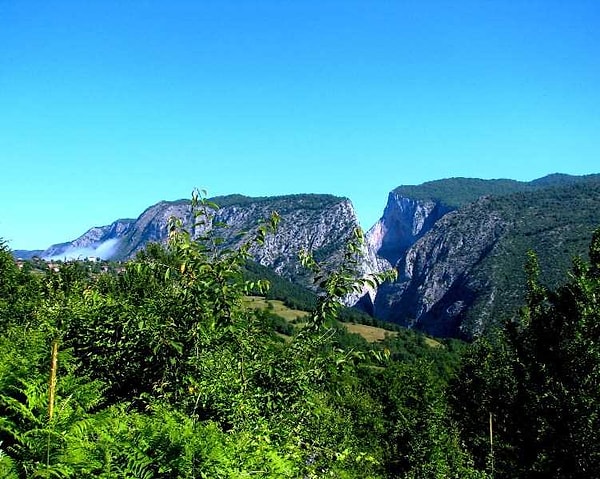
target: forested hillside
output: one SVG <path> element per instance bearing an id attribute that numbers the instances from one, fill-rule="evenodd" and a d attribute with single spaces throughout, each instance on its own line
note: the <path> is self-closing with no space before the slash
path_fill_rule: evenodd
<path id="1" fill-rule="evenodd" d="M 574 256 L 585 256 L 593 231 L 600 223 L 600 175 L 578 176 L 551 175 L 538 180 L 526 183 L 509 180 L 484 180 L 457 178 L 436 181 L 413 187 L 400 187 L 392 194 L 380 226 L 376 232 L 380 254 L 385 254 L 399 272 L 397 281 L 378 289 L 373 308 L 376 317 L 443 337 L 473 338 L 493 328 L 499 323 L 515 315 L 515 310 L 526 300 L 521 286 L 525 282 L 524 267 L 527 250 L 534 250 L 538 256 L 544 284 L 551 287 L 558 286 L 567 272 Z"/>
<path id="2" fill-rule="evenodd" d="M 600 230 L 594 236 L 588 261 L 578 260 L 564 286 L 551 290 L 543 286 L 535 255 L 529 258 L 525 302 L 518 318 L 498 333 L 468 346 L 453 340 L 435 342 L 413 332 L 401 332 L 371 345 L 339 328 L 340 298 L 366 284 L 391 280 L 389 273 L 356 280 L 362 235 L 357 231 L 345 247 L 344 260 L 336 271 L 325 270 L 308 252 L 301 260 L 321 289 L 310 315 L 287 331 L 278 331 L 270 312 L 246 306 L 248 293 L 267 293 L 269 287 L 256 268 L 252 279 L 247 276 L 249 252 L 277 234 L 278 215 L 274 215 L 232 249 L 223 249 L 214 229 L 194 238 L 179 220 L 170 221 L 168 245 L 151 244 L 120 270 L 102 272 L 83 262 L 65 262 L 56 270 L 28 262 L 19 268 L 4 243 L 0 249 L 0 455 L 0 476 L 8 478 L 45 477 L 72 478 L 471 478 L 592 477 L 600 467 L 598 360 L 600 353 Z M 198 224 L 210 219 L 211 206 L 195 198 L 190 213 Z"/>
<path id="3" fill-rule="evenodd" d="M 419 200 L 435 200 L 453 208 L 458 208 L 474 201 L 483 196 L 491 196 L 500 197 L 518 193 L 534 192 L 548 187 L 562 187 L 591 182 L 600 181 L 599 174 L 580 176 L 575 176 L 563 174 L 552 174 L 529 182 L 525 182 L 508 179 L 496 179 L 488 180 L 473 178 L 450 178 L 426 182 L 419 185 L 405 185 L 397 187 L 394 191 L 404 196 Z"/>

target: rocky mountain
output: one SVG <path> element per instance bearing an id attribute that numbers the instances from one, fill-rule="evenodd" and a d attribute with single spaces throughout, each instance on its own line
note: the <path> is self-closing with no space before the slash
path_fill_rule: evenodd
<path id="1" fill-rule="evenodd" d="M 78 238 L 72 241 L 53 245 L 38 254 L 45 259 L 74 259 L 90 257 L 99 257 L 103 259 L 111 259 L 116 256 L 116 252 L 118 244 L 121 238 L 127 234 L 133 227 L 135 220 L 129 219 L 120 219 L 107 226 L 97 227 L 92 228 Z"/>
<path id="2" fill-rule="evenodd" d="M 574 177 L 563 175 L 553 175 L 528 183 L 522 183 L 509 180 L 479 180 L 460 178 L 427 183 L 416 187 L 400 187 L 391 192 L 382 218 L 367 234 L 368 242 L 374 250 L 398 271 L 398 281 L 378 288 L 370 311 L 379 318 L 422 330 L 434 335 L 471 337 L 482 333 L 492 325 L 515 313 L 523 302 L 524 266 L 527 251 L 531 249 L 538 253 L 545 282 L 552 286 L 568 270 L 572 256 L 585 254 L 593 230 L 600 225 L 600 176 Z"/>
<path id="3" fill-rule="evenodd" d="M 361 269 L 364 274 L 394 268 L 399 272 L 397 281 L 346 300 L 378 318 L 421 330 L 437 336 L 472 337 L 483 333 L 493 325 L 516 314 L 524 299 L 524 265 L 528 250 L 533 249 L 539 256 L 544 282 L 553 287 L 570 267 L 572 256 L 586 254 L 592 231 L 600 225 L 600 175 L 574 176 L 555 174 L 529 182 L 453 178 L 397 188 L 390 192 L 382 217 L 367 233 Z M 300 284 L 311 283 L 297 261 L 300 248 L 312 250 L 316 258 L 336 264 L 340 259 L 346 240 L 359 223 L 350 200 L 329 195 L 294 195 L 258 198 L 233 195 L 212 199 L 220 206 L 214 221 L 229 226 L 218 231 L 225 247 L 236 247 L 242 240 L 240 233 L 253 234 L 260 219 L 267 219 L 274 210 L 282 216 L 278 234 L 268 238 L 265 246 L 252 251 L 255 261 Z M 130 259 L 149 242 L 166 242 L 167 224 L 171 216 L 180 217 L 187 225 L 191 224 L 189 201 L 161 201 L 148 208 L 136 219 L 119 220 L 107 226 L 93 228 L 74 241 L 52 246 L 41 254 L 46 258 L 71 258 L 95 256 L 113 259 Z"/>
<path id="4" fill-rule="evenodd" d="M 339 261 L 346 241 L 352 232 L 359 224 L 353 207 L 349 199 L 326 195 L 306 195 L 255 198 L 234 195 L 210 199 L 219 205 L 213 223 L 227 225 L 216 232 L 223 240 L 223 247 L 234 248 L 243 241 L 242 232 L 252 236 L 261 219 L 268 219 L 273 211 L 277 211 L 282 218 L 276 235 L 267 237 L 264 247 L 252 249 L 254 261 L 273 270 L 284 277 L 307 283 L 306 273 L 299 264 L 298 255 L 301 249 L 311 250 L 317 260 Z M 189 227 L 192 223 L 189 200 L 163 201 L 148 208 L 136 219 L 119 220 L 107 226 L 92 228 L 74 241 L 51 246 L 42 253 L 42 257 L 58 259 L 97 256 L 105 259 L 122 260 L 131 258 L 149 242 L 166 243 L 168 235 L 168 222 L 170 217 L 180 218 Z M 377 269 L 375 255 L 366 253 L 362 268 L 365 273 Z"/>

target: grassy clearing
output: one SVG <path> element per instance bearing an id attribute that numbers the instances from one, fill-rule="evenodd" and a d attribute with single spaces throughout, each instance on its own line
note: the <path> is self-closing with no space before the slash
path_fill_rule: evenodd
<path id="1" fill-rule="evenodd" d="M 310 314 L 308 312 L 289 308 L 281 300 L 268 300 L 263 297 L 255 296 L 249 296 L 245 298 L 245 302 L 248 307 L 258 309 L 270 309 L 275 314 L 283 318 L 289 322 L 295 322 L 296 326 L 302 326 L 301 320 Z M 384 340 L 387 337 L 393 337 L 399 333 L 372 326 L 352 323 L 341 323 L 347 328 L 349 332 L 362 336 L 367 342 L 371 343 Z M 426 344 L 433 348 L 444 347 L 441 343 L 432 338 L 426 337 L 424 339 Z"/>
<path id="2" fill-rule="evenodd" d="M 426 337 L 424 339 L 426 344 L 431 347 L 434 348 L 444 347 L 443 346 L 443 344 L 432 338 Z"/>
<path id="3" fill-rule="evenodd" d="M 244 300 L 249 307 L 257 309 L 271 309 L 273 313 L 283 318 L 289 322 L 304 318 L 309 314 L 308 312 L 289 308 L 280 300 L 268 300 L 262 297 L 254 296 L 249 296 Z"/>
<path id="4" fill-rule="evenodd" d="M 371 343 L 383 340 L 387 336 L 395 336 L 399 333 L 380 328 L 366 325 L 350 323 L 342 323 L 345 325 L 349 332 L 353 333 L 358 334 L 363 337 L 366 341 Z"/>
<path id="5" fill-rule="evenodd" d="M 304 317 L 308 316 L 309 312 L 288 308 L 282 301 L 276 300 L 268 300 L 262 297 L 256 296 L 247 296 L 245 300 L 246 305 L 252 308 L 259 309 L 271 309 L 273 313 L 283 318 L 289 322 L 295 322 L 297 326 Z M 388 331 L 381 328 L 359 324 L 347 323 L 341 323 L 346 326 L 349 332 L 361 335 L 367 342 L 374 342 L 382 340 L 388 335 L 395 336 L 397 332 Z"/>

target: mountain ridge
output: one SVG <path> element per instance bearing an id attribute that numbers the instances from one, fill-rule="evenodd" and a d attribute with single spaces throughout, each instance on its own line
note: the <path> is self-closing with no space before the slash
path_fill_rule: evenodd
<path id="1" fill-rule="evenodd" d="M 268 266 L 285 278 L 297 280 L 305 286 L 312 285 L 310 280 L 300 264 L 299 254 L 302 249 L 311 250 L 317 260 L 332 260 L 332 267 L 342 261 L 344 245 L 359 225 L 353 206 L 348 198 L 325 194 L 298 194 L 256 198 L 239 195 L 229 195 L 207 199 L 207 206 L 214 202 L 219 207 L 209 213 L 214 215 L 211 226 L 222 239 L 224 248 L 235 248 L 240 247 L 244 234 L 253 235 L 257 230 L 260 221 L 268 219 L 275 210 L 281 217 L 277 234 L 266 238 L 265 245 L 251 249 L 252 259 L 263 266 Z M 42 257 L 49 259 L 63 259 L 94 256 L 115 260 L 125 260 L 133 257 L 150 242 L 166 243 L 168 236 L 168 222 L 171 217 L 178 217 L 193 235 L 198 234 L 189 200 L 163 201 L 146 208 L 135 220 L 119 220 L 107 226 L 92 228 L 74 241 L 51 246 L 42 253 Z M 361 266 L 364 274 L 376 271 L 374 256 L 366 254 Z M 216 225 L 228 225 L 223 228 Z"/>
<path id="2" fill-rule="evenodd" d="M 431 228 L 394 244 L 402 248 L 394 265 L 398 273 L 398 279 L 393 285 L 384 285 L 376 292 L 373 307 L 373 314 L 382 319 L 417 328 L 437 336 L 457 336 L 469 338 L 484 332 L 516 312 L 524 298 L 523 289 L 525 282 L 523 267 L 529 249 L 537 252 L 548 284 L 552 286 L 568 269 L 572 256 L 585 255 L 594 228 L 600 225 L 600 175 L 588 175 L 584 177 L 568 177 L 564 175 L 551 175 L 531 182 L 518 184 L 510 183 L 509 194 L 480 195 L 475 201 L 464 201 L 462 206 L 453 208 L 431 223 Z M 418 199 L 413 201 L 432 210 L 431 203 L 447 206 L 449 197 L 468 196 L 470 189 L 436 191 L 433 195 L 431 185 L 425 185 L 424 190 L 413 192 Z M 449 180 L 433 185 L 438 190 L 443 186 L 465 185 L 464 178 L 457 181 Z M 398 189 L 393 191 L 390 200 L 398 203 Z M 394 222 L 384 214 L 380 222 Z M 477 179 L 466 185 L 482 185 Z"/>
<path id="3" fill-rule="evenodd" d="M 528 249 L 537 250 L 541 260 L 542 269 L 550 285 L 567 271 L 572 255 L 585 255 L 592 230 L 600 224 L 600 175 L 573 176 L 556 173 L 527 182 L 505 179 L 449 178 L 416 185 L 401 185 L 390 192 L 382 216 L 366 233 L 360 268 L 362 275 L 392 268 L 398 271 L 398 280 L 346 300 L 380 319 L 422 330 L 432 335 L 470 338 L 481 334 L 515 312 L 523 298 L 522 287 L 524 283 L 523 265 Z M 318 260 L 332 260 L 332 267 L 340 263 L 344 244 L 359 223 L 351 201 L 347 198 L 325 194 L 303 194 L 257 197 L 233 194 L 208 199 L 220 206 L 214 220 L 231 226 L 218 232 L 224 235 L 224 247 L 237 247 L 241 232 L 253 233 L 260 219 L 268 218 L 273 210 L 283 216 L 279 232 L 265 243 L 264 248 L 252 250 L 253 260 L 272 269 L 282 276 L 306 286 L 311 281 L 299 264 L 297 256 L 301 248 L 312 250 Z M 103 227 L 93 227 L 74 241 L 51 246 L 42 254 L 49 258 L 58 258 L 66 252 L 96 253 L 109 254 L 114 260 L 131 258 L 150 241 L 166 242 L 168 217 L 177 216 L 189 225 L 192 220 L 188 200 L 181 199 L 172 201 L 163 200 L 145 209 L 137 219 L 121 219 Z"/>

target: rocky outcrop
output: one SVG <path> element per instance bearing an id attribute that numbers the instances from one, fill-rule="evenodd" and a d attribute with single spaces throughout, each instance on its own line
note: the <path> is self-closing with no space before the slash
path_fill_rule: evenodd
<path id="1" fill-rule="evenodd" d="M 347 199 L 321 195 L 295 195 L 293 196 L 275 197 L 245 205 L 226 206 L 218 210 L 215 220 L 229 226 L 218 232 L 223 238 L 225 246 L 235 248 L 245 239 L 238 234 L 244 230 L 248 236 L 252 236 L 257 228 L 259 220 L 268 218 L 273 211 L 277 211 L 281 218 L 277 234 L 268 236 L 264 245 L 250 249 L 254 260 L 263 265 L 269 267 L 282 276 L 293 280 L 305 274 L 297 259 L 301 249 L 312 251 L 317 260 L 338 264 L 341 259 L 344 247 L 352 232 L 359 225 L 352 203 Z M 373 266 L 365 263 L 364 268 L 370 272 Z"/>
<path id="2" fill-rule="evenodd" d="M 379 272 L 398 267 L 398 262 L 402 260 L 411 246 L 431 229 L 438 219 L 452 209 L 439 202 L 432 200 L 420 200 L 407 197 L 396 191 L 391 191 L 388 196 L 388 200 L 381 219 L 365 234 L 366 243 L 364 255 L 369 265 L 370 271 Z M 370 314 L 383 318 L 389 315 L 385 307 L 379 314 L 376 304 L 378 289 L 369 289 L 364 291 L 362 297 L 354 297 L 348 303 L 355 304 Z M 382 291 L 386 291 L 385 287 Z"/>
<path id="3" fill-rule="evenodd" d="M 373 313 L 382 319 L 426 331 L 437 336 L 456 336 L 468 310 L 477 301 L 483 300 L 483 296 L 491 293 L 486 283 L 477 280 L 476 269 L 492 251 L 509 225 L 498 213 L 485 207 L 486 199 L 482 199 L 475 204 L 461 210 L 450 213 L 440 220 L 423 236 L 411 246 L 397 263 L 398 279 L 395 283 L 382 286 L 377 294 Z"/>
<path id="4" fill-rule="evenodd" d="M 284 277 L 306 284 L 310 281 L 297 259 L 301 249 L 311 250 L 317 260 L 328 262 L 333 267 L 341 261 L 346 242 L 359 223 L 350 200 L 329 195 L 294 195 L 264 198 L 251 198 L 238 196 L 216 198 L 215 202 L 222 205 L 216 212 L 213 223 L 226 225 L 213 233 L 223 239 L 223 248 L 237 248 L 244 239 L 254 234 L 261 220 L 268 219 L 273 211 L 277 211 L 281 218 L 277 234 L 268 236 L 264 245 L 252 248 L 251 252 L 255 261 L 272 269 Z M 51 246 L 42 255 L 47 258 L 73 258 L 91 256 L 100 256 L 106 259 L 129 259 L 151 242 L 166 243 L 168 236 L 168 222 L 171 217 L 180 218 L 186 227 L 191 228 L 192 220 L 189 201 L 180 200 L 171 202 L 163 201 L 148 208 L 135 220 L 120 220 L 108 226 L 93 228 L 72 242 Z M 378 270 L 380 262 L 372 251 L 365 247 L 363 260 L 360 265 L 361 271 L 366 274 Z"/>
<path id="5" fill-rule="evenodd" d="M 126 235 L 136 221 L 129 219 L 120 219 L 107 226 L 92 228 L 78 238 L 70 242 L 53 245 L 39 254 L 45 259 L 76 259 L 96 256 L 104 259 L 108 259 L 114 256 L 121 238 Z"/>
<path id="6" fill-rule="evenodd" d="M 403 257 L 408 249 L 420 238 L 431 229 L 438 219 L 452 209 L 440 202 L 432 200 L 421 200 L 409 198 L 393 190 L 389 195 L 387 203 L 382 218 L 367 232 L 367 242 L 372 250 L 381 258 L 385 259 L 389 264 L 394 265 Z"/>
<path id="7" fill-rule="evenodd" d="M 600 176 L 579 177 L 553 175 L 529 183 L 512 182 L 505 180 L 470 180 L 465 178 L 442 180 L 417 187 L 400 187 L 392 192 L 382 219 L 369 231 L 369 241 L 375 250 L 395 266 L 399 278 L 392 284 L 385 284 L 376 291 L 371 311 L 378 318 L 421 330 L 437 336 L 472 338 L 516 315 L 525 300 L 524 264 L 530 249 L 538 254 L 544 283 L 556 287 L 566 273 L 573 255 L 584 255 L 594 229 L 600 225 Z M 492 192 L 485 196 L 486 187 Z"/>

